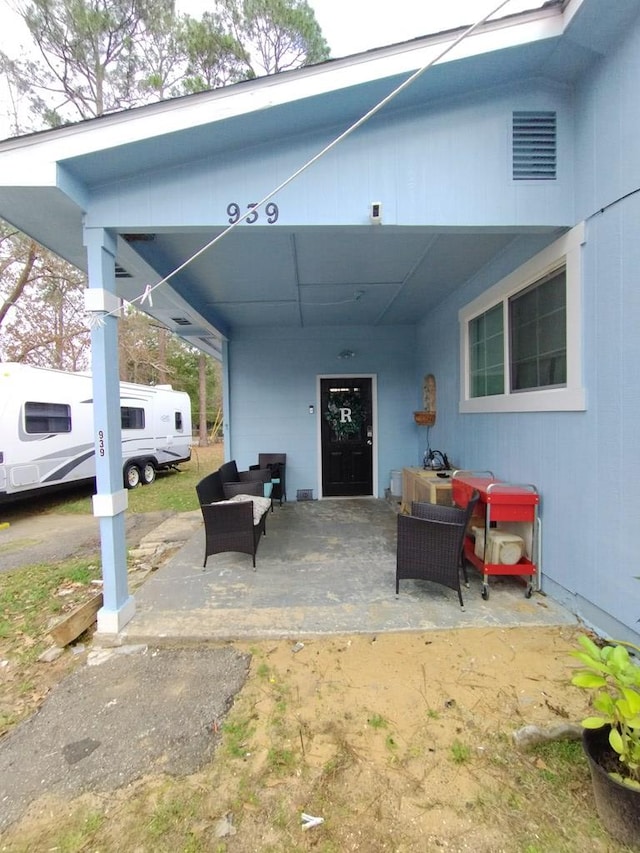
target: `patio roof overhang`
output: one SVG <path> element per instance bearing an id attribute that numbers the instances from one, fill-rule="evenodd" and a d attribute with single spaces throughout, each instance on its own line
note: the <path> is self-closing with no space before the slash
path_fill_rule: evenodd
<path id="1" fill-rule="evenodd" d="M 146 222 L 127 222 L 127 215 L 111 220 L 94 215 L 94 204 L 112 185 L 143 179 L 149 183 L 189 163 L 223 158 L 264 146 L 324 133 L 327 141 L 354 122 L 461 33 L 456 30 L 275 76 L 166 102 L 0 143 L 0 216 L 81 269 L 86 269 L 83 226 L 104 227 L 117 235 L 117 294 L 130 301 L 174 270 L 224 230 L 229 220 L 212 222 L 206 211 L 161 219 L 150 209 Z M 538 252 L 541 235 L 551 241 L 570 221 L 543 221 L 522 225 L 471 223 L 464 227 L 428 222 L 404 224 L 383 211 L 383 229 L 371 224 L 367 208 L 358 220 L 317 221 L 281 222 L 274 228 L 237 228 L 159 289 L 144 310 L 194 345 L 217 357 L 235 329 L 267 323 L 290 326 L 415 324 L 448 292 L 468 280 L 513 240 L 530 239 Z M 568 87 L 622 29 L 629 16 L 637 13 L 637 0 L 618 0 L 595 28 L 592 19 L 602 8 L 602 0 L 569 0 L 485 24 L 384 108 L 386 122 L 420 108 L 445 109 L 451 102 L 522 81 L 541 80 L 546 85 Z"/>

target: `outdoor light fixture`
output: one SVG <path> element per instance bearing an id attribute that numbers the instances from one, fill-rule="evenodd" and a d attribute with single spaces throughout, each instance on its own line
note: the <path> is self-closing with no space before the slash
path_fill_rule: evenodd
<path id="1" fill-rule="evenodd" d="M 372 202 L 370 205 L 370 219 L 371 223 L 376 224 L 380 224 L 382 220 L 382 204 L 379 202 Z"/>
<path id="2" fill-rule="evenodd" d="M 309 414 L 313 415 L 314 413 L 314 405 L 312 404 L 310 404 L 308 408 L 309 408 Z"/>
<path id="3" fill-rule="evenodd" d="M 347 349 L 345 349 L 338 353 L 338 358 L 343 360 L 352 358 L 355 356 L 355 352 L 351 350 Z"/>

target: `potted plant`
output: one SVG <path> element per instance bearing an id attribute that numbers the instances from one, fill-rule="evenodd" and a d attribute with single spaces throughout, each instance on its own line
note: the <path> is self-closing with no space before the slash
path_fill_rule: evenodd
<path id="1" fill-rule="evenodd" d="M 590 767 L 597 810 L 603 825 L 617 839 L 632 846 L 640 843 L 640 666 L 629 650 L 640 651 L 632 644 L 621 642 L 599 646 L 586 636 L 581 636 L 578 641 L 582 649 L 571 654 L 583 665 L 571 678 L 573 685 L 591 692 L 591 704 L 595 714 L 583 720 L 583 745 Z"/>

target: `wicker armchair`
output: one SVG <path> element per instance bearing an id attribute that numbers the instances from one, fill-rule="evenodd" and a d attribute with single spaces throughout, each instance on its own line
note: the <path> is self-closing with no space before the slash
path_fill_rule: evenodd
<path id="1" fill-rule="evenodd" d="M 282 506 L 283 498 L 286 503 L 286 453 L 258 453 L 258 465 L 250 466 L 250 471 L 268 469 L 271 473 L 273 485 L 272 499 L 279 501 L 280 506 Z"/>
<path id="2" fill-rule="evenodd" d="M 465 532 L 479 497 L 476 491 L 472 496 L 465 509 L 425 503 L 412 503 L 411 515 L 398 515 L 397 532 L 396 597 L 399 593 L 399 580 L 404 579 L 417 579 L 428 580 L 448 587 L 457 591 L 461 607 L 464 608 L 460 582 L 460 570 L 464 571 L 465 583 L 467 579 L 463 556 L 463 544 Z"/>
<path id="3" fill-rule="evenodd" d="M 231 502 L 218 499 L 213 502 L 202 502 L 202 498 L 210 497 L 216 491 L 218 471 L 213 473 L 199 482 L 196 487 L 205 528 L 205 552 L 203 565 L 206 567 L 208 556 L 229 551 L 251 554 L 254 571 L 256 566 L 256 554 L 261 535 L 266 535 L 266 520 L 268 505 L 257 521 L 254 515 L 254 501 L 241 501 Z M 261 481 L 245 482 L 243 493 L 263 498 L 263 485 Z"/>
<path id="4" fill-rule="evenodd" d="M 253 469 L 241 473 L 245 475 L 242 481 L 238 482 L 227 482 L 223 483 L 224 496 L 228 499 L 238 494 L 248 494 L 247 489 L 250 485 L 253 488 L 256 483 L 261 484 L 261 491 L 258 492 L 252 491 L 248 493 L 253 494 L 259 494 L 269 498 L 271 511 L 273 512 L 273 501 L 272 496 L 273 488 L 271 484 L 272 478 L 272 473 L 270 469 Z"/>
<path id="5" fill-rule="evenodd" d="M 260 470 L 252 468 L 246 471 L 238 471 L 237 465 L 234 459 L 221 465 L 217 472 L 213 472 L 219 475 L 221 484 L 221 495 L 214 500 L 229 499 L 236 495 L 243 494 L 251 494 L 262 495 L 264 492 L 264 484 L 262 492 L 251 491 L 247 491 L 247 484 L 252 484 L 258 481 L 263 484 L 271 481 L 271 471 L 266 469 Z M 200 501 L 205 503 L 210 501 Z"/>
<path id="6" fill-rule="evenodd" d="M 222 479 L 218 470 L 201 479 L 195 486 L 200 506 L 225 499 Z"/>

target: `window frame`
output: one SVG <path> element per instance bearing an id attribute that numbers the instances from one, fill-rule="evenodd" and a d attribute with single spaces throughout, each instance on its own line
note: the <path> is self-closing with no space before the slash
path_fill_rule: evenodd
<path id="1" fill-rule="evenodd" d="M 491 287 L 459 311 L 460 349 L 460 390 L 459 413 L 472 413 L 560 411 L 586 411 L 586 393 L 583 385 L 582 316 L 582 248 L 585 242 L 585 224 L 580 223 L 512 273 Z M 510 391 L 510 342 L 509 299 L 564 266 L 566 270 L 566 316 L 567 380 L 565 386 L 522 391 Z M 499 304 L 503 305 L 504 353 L 504 394 L 480 397 L 471 397 L 469 338 L 469 325 L 472 320 Z"/>

